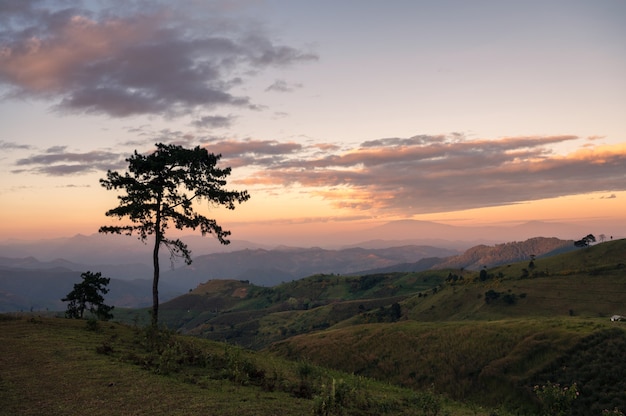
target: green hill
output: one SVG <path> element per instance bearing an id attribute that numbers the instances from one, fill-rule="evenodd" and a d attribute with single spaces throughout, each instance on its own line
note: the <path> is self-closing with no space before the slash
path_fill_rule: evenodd
<path id="1" fill-rule="evenodd" d="M 624 322 L 610 322 L 609 316 L 626 313 L 626 240 L 619 240 L 541 259 L 528 263 L 519 263 L 473 272 L 451 269 L 443 283 L 426 296 L 423 292 L 399 302 L 402 317 L 398 323 L 380 325 L 380 311 L 359 314 L 326 331 L 293 337 L 273 345 L 270 350 L 291 358 L 306 357 L 316 363 L 418 389 L 434 385 L 454 399 L 493 405 L 504 404 L 521 412 L 532 397 L 534 385 L 555 382 L 568 386 L 577 383 L 581 396 L 575 403 L 573 415 L 599 415 L 604 409 L 626 409 L 626 382 L 618 375 L 626 373 L 626 326 Z"/>
<path id="2" fill-rule="evenodd" d="M 617 408 L 626 411 L 626 382 L 616 375 L 626 373 L 626 323 L 609 321 L 612 314 L 626 315 L 626 240 L 616 240 L 548 256 L 476 270 L 462 268 L 400 273 L 381 273 L 358 276 L 318 275 L 269 288 L 252 285 L 245 281 L 211 281 L 183 296 L 161 305 L 161 315 L 168 326 L 184 333 L 267 351 L 295 360 L 309 360 L 315 364 L 369 377 L 419 391 L 434 389 L 454 399 L 480 406 L 503 406 L 519 414 L 535 414 L 539 403 L 533 387 L 551 382 L 566 386 L 577 385 L 580 393 L 571 413 L 577 415 L 601 415 L 603 410 Z M 503 245 L 509 253 L 516 246 Z"/>

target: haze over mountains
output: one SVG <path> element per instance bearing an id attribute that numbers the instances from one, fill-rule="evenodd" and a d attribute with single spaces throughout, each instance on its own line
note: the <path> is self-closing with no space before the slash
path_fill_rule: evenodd
<path id="1" fill-rule="evenodd" d="M 172 263 L 165 252 L 161 258 L 162 270 L 160 290 L 163 301 L 186 292 L 211 279 L 230 279 L 247 280 L 256 285 L 270 286 L 320 273 L 351 274 L 381 271 L 419 271 L 438 266 L 474 268 L 498 264 L 499 259 L 523 260 L 530 254 L 541 255 L 570 245 L 569 241 L 590 233 L 610 233 L 567 224 L 534 222 L 512 227 L 459 227 L 422 221 L 398 221 L 348 235 L 328 237 L 323 247 L 301 247 L 279 246 L 234 239 L 230 245 L 222 246 L 212 237 L 191 236 L 183 237 L 193 251 L 194 262 L 188 267 L 181 261 Z M 15 241 L 0 243 L 0 310 L 16 310 L 32 308 L 64 309 L 60 300 L 80 278 L 80 273 L 87 271 L 99 272 L 111 278 L 109 300 L 113 305 L 133 307 L 145 306 L 150 303 L 150 288 L 152 276 L 151 245 L 142 243 L 134 237 L 93 234 L 33 242 Z M 507 242 L 521 242 L 536 236 L 556 237 L 505 246 Z M 505 251 L 507 258 L 498 253 Z"/>
<path id="2" fill-rule="evenodd" d="M 339 249 L 352 247 L 373 248 L 382 248 L 406 245 L 427 245 L 458 250 L 463 250 L 479 244 L 496 244 L 514 241 L 521 241 L 538 236 L 565 239 L 577 239 L 590 233 L 597 235 L 603 234 L 617 238 L 626 236 L 626 224 L 614 224 L 610 230 L 604 225 L 533 221 L 511 226 L 456 226 L 427 221 L 401 220 L 353 232 L 337 234 L 325 234 L 320 236 L 298 235 L 296 230 L 292 236 L 277 235 L 269 233 L 262 235 L 248 235 L 244 232 L 233 234 L 229 245 L 220 245 L 213 236 L 204 237 L 192 233 L 182 237 L 192 250 L 193 257 L 213 253 L 261 248 L 272 249 L 281 246 L 309 248 L 320 247 L 327 249 Z M 10 240 L 0 241 L 0 257 L 10 257 L 14 258 L 33 257 L 40 261 L 50 261 L 62 259 L 77 263 L 92 264 L 109 264 L 113 265 L 137 263 L 150 264 L 152 247 L 150 243 L 143 244 L 134 237 L 96 234 L 87 236 L 79 234 L 72 237 L 36 240 Z"/>

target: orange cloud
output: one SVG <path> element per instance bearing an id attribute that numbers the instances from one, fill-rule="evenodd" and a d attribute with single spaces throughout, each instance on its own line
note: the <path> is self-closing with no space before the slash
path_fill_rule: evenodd
<path id="1" fill-rule="evenodd" d="M 578 149 L 566 155 L 554 154 L 549 145 L 577 140 L 578 136 L 564 135 L 544 137 L 510 137 L 492 140 L 466 140 L 462 137 L 420 136 L 407 139 L 384 139 L 367 142 L 357 148 L 342 153 L 317 156 L 296 155 L 274 165 L 268 166 L 245 179 L 247 185 L 299 186 L 341 208 L 354 208 L 406 215 L 431 212 L 442 212 L 511 204 L 520 202 L 600 191 L 617 191 L 626 189 L 626 184 L 623 178 L 623 168 L 626 164 L 626 144 Z"/>

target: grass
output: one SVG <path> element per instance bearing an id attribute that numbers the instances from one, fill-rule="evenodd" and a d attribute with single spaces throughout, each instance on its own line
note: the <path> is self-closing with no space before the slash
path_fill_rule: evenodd
<path id="1" fill-rule="evenodd" d="M 605 336 L 606 342 L 621 345 L 621 337 L 626 337 L 626 331 L 605 319 L 568 318 L 542 318 L 489 321 L 424 322 L 406 321 L 390 324 L 376 324 L 349 327 L 294 337 L 273 345 L 270 350 L 290 358 L 307 357 L 315 364 L 390 382 L 422 392 L 433 385 L 437 391 L 459 401 L 478 403 L 491 406 L 505 406 L 517 412 L 533 412 L 538 404 L 532 390 L 533 384 L 554 380 L 558 375 L 558 362 L 577 362 L 576 367 L 583 361 L 576 356 L 584 350 L 588 361 L 597 363 L 594 368 L 613 367 L 617 371 L 624 366 L 625 351 L 620 355 L 617 348 L 612 349 L 610 354 L 604 354 L 600 348 L 592 349 L 584 346 L 587 339 L 609 331 L 618 331 Z M 597 370 L 588 371 L 561 377 L 565 381 L 581 383 Z M 596 375 L 598 384 L 616 383 Z M 590 397 L 600 392 L 595 387 L 586 392 Z"/>
<path id="2" fill-rule="evenodd" d="M 501 266 L 479 272 L 463 270 L 441 270 L 416 273 L 385 273 L 367 276 L 319 275 L 271 288 L 258 287 L 242 281 L 214 281 L 161 306 L 161 318 L 173 328 L 216 340 L 227 340 L 261 350 L 256 352 L 198 338 L 159 333 L 156 340 L 136 326 L 149 316 L 143 311 L 118 311 L 116 318 L 135 323 L 135 327 L 101 323 L 99 331 L 87 331 L 84 322 L 55 319 L 0 317 L 0 390 L 1 414 L 239 414 L 306 414 L 505 415 L 507 410 L 522 415 L 536 415 L 541 406 L 532 386 L 553 382 L 565 386 L 576 383 L 582 396 L 572 405 L 572 415 L 599 416 L 604 409 L 626 408 L 626 383 L 618 375 L 626 373 L 626 326 L 607 320 L 613 314 L 625 315 L 626 293 L 626 239 L 535 260 L 532 268 L 525 262 Z M 464 279 L 449 279 L 453 274 Z"/>
<path id="3" fill-rule="evenodd" d="M 303 414 L 334 415 L 428 415 L 432 414 L 489 415 L 493 410 L 465 406 L 429 390 L 418 392 L 360 376 L 316 366 L 304 360 L 287 360 L 265 352 L 254 352 L 216 342 L 164 332 L 156 333 L 120 324 L 99 322 L 97 330 L 90 330 L 85 321 L 33 316 L 0 315 L 0 415 L 7 415 L 185 415 L 299 415 Z"/>
<path id="4" fill-rule="evenodd" d="M 296 414 L 310 413 L 311 405 L 307 401 L 296 399 L 283 392 L 267 392 L 257 388 L 243 386 L 221 380 L 209 380 L 202 386 L 182 381 L 177 377 L 160 375 L 106 354 L 99 354 L 95 351 L 106 342 L 122 349 L 123 342 L 132 342 L 136 335 L 129 327 L 103 323 L 99 332 L 86 331 L 85 322 L 60 319 L 28 319 L 2 320 L 1 327 L 0 357 L 2 370 L 0 381 L 0 415 L 77 415 L 81 414 L 102 415 L 184 415 L 213 414 L 217 415 Z"/>

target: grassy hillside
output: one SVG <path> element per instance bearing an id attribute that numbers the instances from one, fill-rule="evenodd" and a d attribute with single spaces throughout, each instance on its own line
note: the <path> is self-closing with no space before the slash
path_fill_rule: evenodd
<path id="1" fill-rule="evenodd" d="M 292 358 L 307 357 L 317 363 L 419 389 L 432 384 L 453 398 L 494 405 L 503 403 L 519 411 L 529 411 L 528 403 L 534 396 L 534 385 L 555 381 L 567 386 L 577 382 L 582 397 L 575 402 L 574 415 L 600 415 L 603 409 L 626 408 L 626 381 L 615 375 L 626 373 L 626 323 L 608 320 L 612 314 L 626 314 L 626 240 L 620 240 L 528 262 L 511 264 L 476 272 L 449 270 L 444 282 L 427 293 L 421 292 L 400 302 L 401 317 L 399 322 L 381 325 L 381 310 L 358 314 L 325 331 L 293 337 L 273 345 L 271 350 Z"/>
<path id="2" fill-rule="evenodd" d="M 271 351 L 293 359 L 306 356 L 314 363 L 420 390 L 431 386 L 457 400 L 495 406 L 504 406 L 522 414 L 533 414 L 533 405 L 538 405 L 532 387 L 554 381 L 568 387 L 577 382 L 583 396 L 576 404 L 576 415 L 600 415 L 603 409 L 626 408 L 626 382 L 615 379 L 626 370 L 626 330 L 604 320 L 588 320 L 577 318 L 562 319 L 550 319 L 429 323 L 407 321 L 390 324 L 375 324 L 355 326 L 298 336 L 275 344 L 271 347 Z M 586 359 L 588 364 L 586 368 L 579 365 Z"/>
<path id="3" fill-rule="evenodd" d="M 626 314 L 626 240 L 619 240 L 531 261 L 500 266 L 483 270 L 479 273 L 451 269 L 444 285 L 440 287 L 436 295 L 429 298 L 414 296 L 406 301 L 403 306 L 408 318 L 423 321 L 478 319 L 500 319 L 504 318 L 572 316 L 591 317 L 609 317 L 615 314 Z"/>
<path id="4" fill-rule="evenodd" d="M 606 317 L 615 314 L 626 314 L 622 309 L 626 298 L 626 276 L 623 269 L 626 262 L 626 240 L 618 240 L 548 257 L 508 264 L 478 271 L 462 269 L 447 269 L 402 273 L 381 273 L 359 276 L 317 275 L 272 287 L 261 287 L 237 280 L 215 280 L 199 286 L 195 290 L 161 305 L 161 319 L 167 326 L 187 333 L 258 349 L 292 336 L 333 327 L 367 323 L 392 322 L 401 318 L 422 321 L 437 321 L 566 316 Z M 131 323 L 133 318 L 123 311 L 117 311 L 116 318 Z M 516 245 L 501 245 L 509 251 L 524 248 Z M 532 251 L 535 240 L 530 240 L 523 245 Z M 147 320 L 147 313 L 140 313 L 139 318 Z M 542 239 L 542 244 L 550 239 Z"/>
<path id="5" fill-rule="evenodd" d="M 226 341 L 251 348 L 260 349 L 274 342 L 295 335 L 327 328 L 368 311 L 384 309 L 417 293 L 429 291 L 443 282 L 446 273 L 439 271 L 424 273 L 384 273 L 362 276 L 317 275 L 269 288 L 252 285 L 248 281 L 229 280 L 209 281 L 187 294 L 163 304 L 160 309 L 160 318 L 168 327 L 178 329 L 182 332 L 215 340 Z M 130 323 L 133 318 L 125 311 L 118 311 L 116 318 Z M 146 319 L 148 314 L 142 313 L 141 318 Z"/>
<path id="6" fill-rule="evenodd" d="M 268 350 L 292 359 L 305 359 L 318 364 L 421 391 L 433 389 L 455 399 L 484 406 L 505 406 L 519 414 L 537 414 L 540 403 L 532 388 L 552 382 L 565 386 L 578 385 L 580 395 L 572 410 L 575 415 L 596 415 L 616 407 L 626 411 L 626 382 L 617 375 L 626 373 L 626 322 L 610 322 L 609 317 L 615 314 L 626 315 L 626 240 L 617 240 L 546 257 L 541 257 L 479 270 L 447 269 L 410 273 L 381 273 L 358 276 L 318 275 L 270 288 L 254 286 L 245 281 L 211 281 L 184 296 L 162 305 L 162 316 L 169 326 L 202 337 Z"/>
<path id="7" fill-rule="evenodd" d="M 0 415 L 7 415 L 195 415 L 205 414 L 216 415 L 421 415 L 444 414 L 487 416 L 494 410 L 467 407 L 448 400 L 432 391 L 417 392 L 357 376 L 321 368 L 304 361 L 287 361 L 266 352 L 255 353 L 224 344 L 162 332 L 149 331 L 113 323 L 90 324 L 86 321 L 51 318 L 0 315 Z"/>

